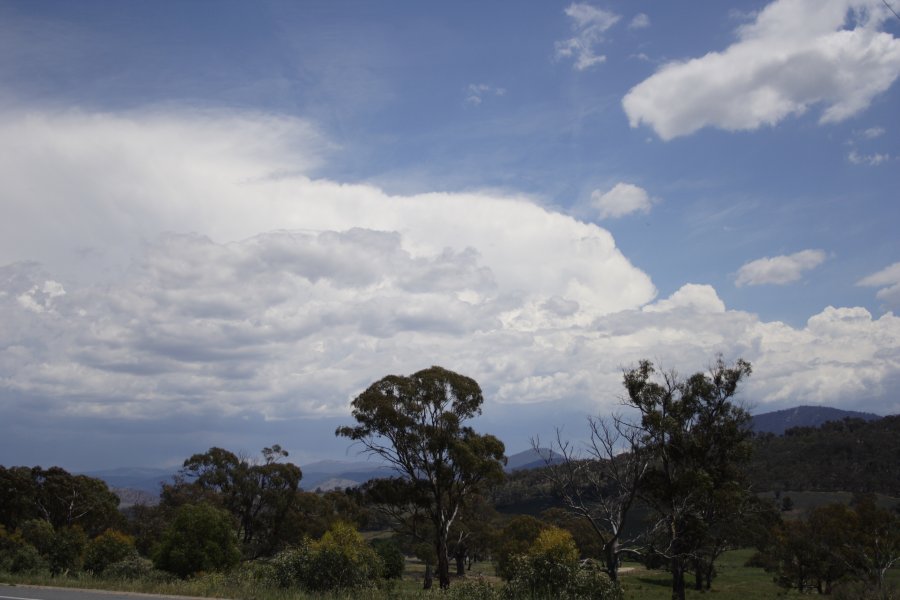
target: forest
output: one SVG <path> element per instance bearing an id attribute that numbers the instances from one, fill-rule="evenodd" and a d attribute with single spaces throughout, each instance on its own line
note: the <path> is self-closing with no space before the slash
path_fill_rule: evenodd
<path id="1" fill-rule="evenodd" d="M 588 417 L 589 441 L 575 444 L 561 437 L 532 443 L 546 460 L 544 466 L 505 473 L 505 447 L 497 437 L 474 429 L 484 400 L 477 381 L 437 366 L 406 376 L 390 375 L 374 383 L 353 400 L 352 422 L 334 432 L 394 469 L 392 476 L 340 491 L 304 492 L 301 470 L 277 443 L 250 457 L 217 446 L 186 458 L 177 477 L 161 486 L 158 504 L 125 506 L 103 481 L 54 467 L 0 466 L 0 581 L 244 598 L 368 597 L 453 598 L 685 599 L 714 591 L 745 599 L 812 594 L 843 598 L 896 599 L 900 554 L 900 415 L 867 422 L 853 419 L 787 430 L 784 435 L 754 434 L 737 396 L 752 367 L 741 359 L 728 365 L 719 357 L 708 371 L 682 377 L 645 361 L 623 373 L 623 413 Z"/>

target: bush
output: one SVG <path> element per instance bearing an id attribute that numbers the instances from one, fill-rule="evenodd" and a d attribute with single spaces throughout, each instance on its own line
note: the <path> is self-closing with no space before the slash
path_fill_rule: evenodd
<path id="1" fill-rule="evenodd" d="M 156 582 L 161 583 L 170 581 L 175 578 L 169 573 L 155 569 L 151 560 L 139 556 L 135 554 L 123 560 L 109 564 L 103 571 L 104 577 L 108 579 L 127 580 L 141 580 L 145 582 Z"/>
<path id="2" fill-rule="evenodd" d="M 84 568 L 95 573 L 102 573 L 110 564 L 121 562 L 137 556 L 133 538 L 116 530 L 108 529 L 106 531 L 89 542 L 85 552 Z"/>
<path id="3" fill-rule="evenodd" d="M 352 526 L 343 522 L 336 522 L 313 547 L 312 560 L 305 581 L 305 587 L 311 591 L 329 591 L 343 589 L 366 587 L 372 584 L 380 575 L 382 567 L 379 557 Z"/>
<path id="4" fill-rule="evenodd" d="M 53 541 L 47 556 L 51 570 L 55 573 L 62 573 L 80 570 L 83 563 L 83 557 L 88 538 L 79 526 L 60 528 L 54 532 Z"/>
<path id="5" fill-rule="evenodd" d="M 449 600 L 503 600 L 503 591 L 481 577 L 475 578 L 462 580 L 455 582 L 448 588 L 442 592 L 442 598 Z"/>
<path id="6" fill-rule="evenodd" d="M 15 573 L 31 573 L 47 570 L 49 566 L 47 562 L 33 545 L 29 544 L 23 544 L 11 555 L 8 567 L 10 572 Z"/>
<path id="7" fill-rule="evenodd" d="M 157 568 L 173 573 L 183 578 L 201 571 L 216 571 L 229 569 L 239 562 L 240 554 L 229 514 L 206 504 L 184 505 L 179 508 L 171 525 L 167 528 L 159 545 L 154 553 L 153 560 Z"/>
<path id="8" fill-rule="evenodd" d="M 277 554 L 269 563 L 268 576 L 272 584 L 283 588 L 298 587 L 310 592 L 324 592 L 373 586 L 383 571 L 383 563 L 376 552 L 351 525 L 338 521 L 323 535 L 322 539 L 311 544 L 305 539 L 298 545 Z"/>
<path id="9" fill-rule="evenodd" d="M 504 592 L 510 599 L 529 598 L 533 599 L 566 598 L 573 600 L 620 600 L 623 596 L 621 590 L 593 561 L 589 561 L 583 566 L 579 565 L 578 551 L 570 532 L 556 527 L 551 527 L 541 532 L 526 554 L 514 556 L 510 563 L 510 570 L 513 575 Z"/>
<path id="10" fill-rule="evenodd" d="M 269 561 L 270 569 L 269 575 L 271 584 L 284 588 L 295 587 L 303 587 L 307 579 L 312 560 L 311 548 L 308 539 L 304 538 L 299 545 L 282 551 Z"/>
<path id="11" fill-rule="evenodd" d="M 400 579 L 405 569 L 406 560 L 404 555 L 397 544 L 393 540 L 381 539 L 372 540 L 372 547 L 378 555 L 382 564 L 382 569 L 381 576 L 387 579 Z"/>

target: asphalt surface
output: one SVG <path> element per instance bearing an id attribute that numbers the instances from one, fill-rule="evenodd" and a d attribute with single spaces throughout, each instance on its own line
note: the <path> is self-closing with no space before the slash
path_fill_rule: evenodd
<path id="1" fill-rule="evenodd" d="M 185 596 L 169 596 L 100 590 L 92 590 L 35 586 L 0 584 L 0 600 L 135 600 L 141 598 L 151 598 L 155 600 L 175 599 L 184 600 Z"/>

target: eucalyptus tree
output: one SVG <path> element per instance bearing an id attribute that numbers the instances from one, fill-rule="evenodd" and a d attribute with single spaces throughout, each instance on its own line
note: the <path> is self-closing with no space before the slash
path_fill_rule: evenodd
<path id="1" fill-rule="evenodd" d="M 395 469 L 398 475 L 391 484 L 391 492 L 404 506 L 414 507 L 429 521 L 433 546 L 436 554 L 440 588 L 449 588 L 449 538 L 452 527 L 467 500 L 487 483 L 502 480 L 505 461 L 503 443 L 493 435 L 477 433 L 464 423 L 480 414 L 484 399 L 480 386 L 472 378 L 435 366 L 407 376 L 389 375 L 372 384 L 352 401 L 353 416 L 358 425 L 337 428 L 336 435 L 348 438 L 362 445 L 363 451 L 381 458 Z"/>

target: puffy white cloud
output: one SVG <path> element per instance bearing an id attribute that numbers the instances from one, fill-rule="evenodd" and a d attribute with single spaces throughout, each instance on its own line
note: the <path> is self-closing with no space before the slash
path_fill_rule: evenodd
<path id="1" fill-rule="evenodd" d="M 644 189 L 633 184 L 623 182 L 619 182 L 613 188 L 606 192 L 594 190 L 591 195 L 593 207 L 598 211 L 600 218 L 616 218 L 637 212 L 646 213 L 650 211 L 652 204 L 650 197 Z"/>
<path id="2" fill-rule="evenodd" d="M 585 70 L 605 61 L 607 57 L 596 53 L 596 46 L 603 41 L 605 32 L 619 21 L 621 17 L 609 11 L 604 10 L 585 3 L 573 3 L 566 8 L 564 12 L 572 21 L 572 28 L 575 35 L 571 38 L 556 42 L 555 47 L 556 58 L 570 58 L 574 60 L 573 66 L 577 71 Z"/>
<path id="3" fill-rule="evenodd" d="M 856 285 L 882 288 L 876 293 L 876 297 L 882 300 L 888 304 L 895 307 L 900 307 L 900 262 L 897 262 L 879 271 L 860 280 Z"/>
<path id="4" fill-rule="evenodd" d="M 900 319 L 888 314 L 876 320 L 860 309 L 827 309 L 802 328 L 760 321 L 755 315 L 727 309 L 711 286 L 689 284 L 656 303 L 652 281 L 623 257 L 607 231 L 518 198 L 476 193 L 393 196 L 369 185 L 344 185 L 297 174 L 291 165 L 314 165 L 325 143 L 301 122 L 228 114 L 217 124 L 178 115 L 120 116 L 71 114 L 29 116 L 30 125 L 0 120 L 0 145 L 8 159 L 0 164 L 0 194 L 17 208 L 0 225 L 0 255 L 5 263 L 36 254 L 47 263 L 13 262 L 0 270 L 0 408 L 36 411 L 43 415 L 138 419 L 217 414 L 270 419 L 346 414 L 348 400 L 376 378 L 439 364 L 477 378 L 492 405 L 529 403 L 588 413 L 613 406 L 621 390 L 621 370 L 643 358 L 690 373 L 708 363 L 717 352 L 753 361 L 755 373 L 746 391 L 747 400 L 839 403 L 849 398 L 885 395 L 900 373 Z M 102 278 L 78 277 L 78 269 L 95 268 L 99 261 L 110 267 Z M 280 124 L 296 137 L 266 128 Z M 93 248 L 72 259 L 72 248 Z M 264 148 L 258 136 L 265 135 L 274 148 Z"/>
<path id="5" fill-rule="evenodd" d="M 799 280 L 804 272 L 819 266 L 826 258 L 826 253 L 821 250 L 808 249 L 789 255 L 762 258 L 746 263 L 737 271 L 736 286 L 769 284 L 782 285 Z"/>
<path id="6" fill-rule="evenodd" d="M 777 0 L 764 8 L 752 23 L 738 29 L 738 40 L 722 52 L 711 52 L 702 57 L 665 64 L 653 75 L 631 89 L 623 99 L 623 106 L 633 128 L 646 123 L 664 140 L 686 135 L 708 126 L 729 130 L 752 130 L 764 125 L 772 125 L 791 115 L 801 114 L 814 105 L 823 104 L 820 123 L 841 121 L 866 109 L 874 97 L 888 89 L 900 74 L 900 40 L 879 29 L 889 14 L 882 3 L 875 0 Z"/>

